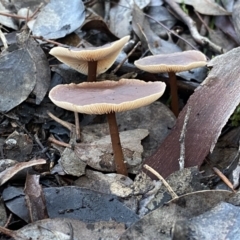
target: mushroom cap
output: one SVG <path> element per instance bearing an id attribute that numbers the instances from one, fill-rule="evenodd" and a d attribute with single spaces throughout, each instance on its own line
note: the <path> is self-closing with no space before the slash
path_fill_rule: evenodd
<path id="1" fill-rule="evenodd" d="M 83 49 L 70 49 L 62 47 L 55 47 L 51 49 L 50 54 L 54 56 L 60 61 L 83 74 L 88 75 L 88 61 L 98 61 L 97 68 L 97 75 L 103 73 L 109 69 L 112 65 L 125 44 L 127 43 L 130 37 L 126 36 L 118 40 L 99 47 L 91 47 Z"/>
<path id="2" fill-rule="evenodd" d="M 86 82 L 78 84 L 72 84 L 58 85 L 51 90 L 49 94 L 49 97 L 54 104 L 64 109 L 76 112 L 90 114 L 104 114 L 112 112 L 119 112 L 133 109 L 148 105 L 156 100 L 161 97 L 165 90 L 166 84 L 162 82 L 145 82 L 140 80 L 134 79 L 122 79 L 118 81 L 113 81 L 107 80 L 99 82 Z"/>
<path id="3" fill-rule="evenodd" d="M 199 51 L 194 50 L 190 50 L 188 51 L 181 52 L 166 54 L 162 54 L 150 56 L 140 59 L 134 62 L 134 63 L 138 68 L 147 72 L 153 73 L 168 72 L 177 72 L 186 71 L 195 68 L 205 66 L 207 63 L 207 59 L 205 55 Z"/>

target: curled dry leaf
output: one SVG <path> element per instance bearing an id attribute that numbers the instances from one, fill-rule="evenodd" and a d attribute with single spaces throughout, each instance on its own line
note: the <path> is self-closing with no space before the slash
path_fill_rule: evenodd
<path id="1" fill-rule="evenodd" d="M 2 185 L 10 179 L 16 174 L 20 171 L 26 168 L 37 165 L 42 164 L 46 164 L 46 160 L 44 159 L 36 159 L 38 160 L 34 160 L 27 162 L 18 163 L 13 166 L 8 168 L 2 172 L 0 174 L 0 185 Z"/>

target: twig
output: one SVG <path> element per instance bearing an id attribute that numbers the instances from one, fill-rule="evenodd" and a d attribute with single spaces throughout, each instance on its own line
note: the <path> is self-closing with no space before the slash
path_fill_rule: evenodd
<path id="1" fill-rule="evenodd" d="M 200 31 L 200 34 L 205 35 L 207 30 L 209 33 L 210 29 L 205 21 L 206 19 L 208 23 L 209 21 L 209 16 L 206 15 L 206 17 L 205 15 L 203 20 L 202 16 L 196 11 L 194 11 L 197 16 L 201 22 L 202 24 Z"/>
<path id="2" fill-rule="evenodd" d="M 52 40 L 46 39 L 40 36 L 31 35 L 32 38 L 42 40 L 40 41 L 44 41 L 58 46 L 65 47 L 67 46 L 65 45 L 60 43 Z"/>
<path id="3" fill-rule="evenodd" d="M 20 19 L 20 20 L 22 19 L 26 21 L 28 21 L 35 17 L 35 16 L 41 8 L 43 5 L 43 3 L 40 3 L 40 5 L 38 7 L 30 17 L 27 16 L 27 17 L 16 15 L 18 14 L 13 14 L 4 12 L 0 12 L 0 15 L 8 17 L 11 17 L 16 19 Z"/>
<path id="4" fill-rule="evenodd" d="M 49 111 L 47 111 L 48 116 L 60 124 L 65 127 L 70 131 L 73 131 L 74 127 L 74 125 L 65 121 L 64 121 L 60 119 L 54 115 Z"/>
<path id="5" fill-rule="evenodd" d="M 7 228 L 9 224 L 12 219 L 12 215 L 13 216 L 11 212 L 4 226 L 4 228 Z"/>
<path id="6" fill-rule="evenodd" d="M 115 74 L 124 63 L 129 57 L 130 56 L 131 56 L 136 49 L 141 43 L 140 41 L 139 41 L 128 54 L 118 65 L 118 66 L 110 73 Z"/>
<path id="7" fill-rule="evenodd" d="M 171 195 L 173 199 L 178 198 L 178 196 L 173 190 L 171 187 L 163 177 L 157 172 L 152 168 L 146 164 L 145 163 L 143 167 L 149 171 L 153 174 L 161 181 L 162 181 L 162 182 L 167 189 L 170 194 Z"/>
<path id="8" fill-rule="evenodd" d="M 51 157 L 49 153 L 47 151 L 46 153 L 46 148 L 44 147 L 39 139 L 37 134 L 34 134 L 34 139 L 35 141 L 42 150 L 43 153 L 45 153 L 49 160 L 50 158 L 51 160 Z M 44 149 L 44 152 L 43 151 Z"/>
<path id="9" fill-rule="evenodd" d="M 73 149 L 72 145 L 68 144 L 64 142 L 62 142 L 58 140 L 54 139 L 56 138 L 50 137 L 48 139 L 49 142 L 56 144 L 60 146 L 70 148 L 68 149 Z"/>
<path id="10" fill-rule="evenodd" d="M 213 170 L 221 179 L 233 192 L 236 192 L 234 189 L 233 185 L 229 180 L 218 168 L 214 167 L 212 167 Z"/>
<path id="11" fill-rule="evenodd" d="M 165 26 L 164 24 L 156 20 L 156 19 L 149 15 L 145 13 L 144 13 L 147 17 L 153 20 L 166 30 L 170 33 L 177 37 L 186 43 L 195 50 L 199 50 L 188 41 L 179 35 L 174 31 Z"/>
<path id="12" fill-rule="evenodd" d="M 4 12 L 0 12 L 0 15 L 8 17 L 11 17 L 17 19 L 22 19 L 26 20 L 26 17 L 21 16 L 14 14 L 12 14 Z"/>
<path id="13" fill-rule="evenodd" d="M 171 0 L 164 0 L 172 9 L 180 18 L 188 27 L 191 34 L 194 40 L 199 44 L 203 46 L 207 46 L 215 52 L 221 54 L 225 52 L 225 50 L 221 47 L 212 42 L 207 38 L 203 36 L 200 35 L 197 29 L 196 22 L 191 19 L 180 7 L 175 1 Z"/>
<path id="14" fill-rule="evenodd" d="M 35 17 L 36 15 L 40 10 L 44 4 L 42 3 L 40 3 L 36 10 L 35 10 L 29 18 L 28 21 L 29 21 Z"/>
<path id="15" fill-rule="evenodd" d="M 191 110 L 190 106 L 189 108 L 188 106 L 187 112 L 185 116 L 183 125 L 179 140 L 180 146 L 180 151 L 179 164 L 180 170 L 183 170 L 184 169 L 185 161 L 185 141 L 186 131 L 187 123 L 188 123 Z"/>

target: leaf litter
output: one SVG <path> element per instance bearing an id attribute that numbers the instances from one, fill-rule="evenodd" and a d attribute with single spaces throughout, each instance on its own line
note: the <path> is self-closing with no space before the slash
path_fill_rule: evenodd
<path id="1" fill-rule="evenodd" d="M 140 239 L 144 236 L 150 239 L 183 239 L 191 237 L 206 239 L 214 239 L 216 226 L 226 226 L 221 228 L 218 235 L 223 240 L 227 235 L 234 239 L 239 235 L 237 231 L 239 198 L 237 189 L 239 185 L 239 129 L 231 126 L 233 119 L 238 119 L 238 112 L 234 110 L 239 103 L 237 68 L 239 39 L 237 10 L 239 6 L 231 1 L 223 1 L 219 4 L 211 1 L 185 1 L 174 5 L 172 0 L 160 1 L 119 1 L 111 4 L 107 1 L 74 1 L 66 6 L 64 1 L 43 1 L 39 6 L 39 1 L 5 1 L 0 12 L 0 21 L 4 27 L 0 29 L 0 44 L 1 48 L 0 63 L 0 112 L 0 134 L 1 180 L 3 201 L 1 207 L 1 232 L 16 239 L 36 238 L 47 239 L 123 239 L 136 237 Z M 206 54 L 209 59 L 209 72 L 205 69 L 185 73 L 177 76 L 181 113 L 176 121 L 170 109 L 168 88 L 161 100 L 149 106 L 124 113 L 118 113 L 117 118 L 130 175 L 124 176 L 115 173 L 108 129 L 103 116 L 91 116 L 79 115 L 83 142 L 75 143 L 74 117 L 72 113 L 56 107 L 47 99 L 48 91 L 57 84 L 86 81 L 86 77 L 53 59 L 48 53 L 55 44 L 66 47 L 99 46 L 116 40 L 127 35 L 131 35 L 131 39 L 108 73 L 98 78 L 117 81 L 123 74 L 147 81 L 165 81 L 168 85 L 168 79 L 165 74 L 159 75 L 144 72 L 134 67 L 134 61 L 147 55 L 189 50 L 194 47 Z M 150 179 L 155 177 L 146 170 L 141 171 L 143 161 L 163 175 L 177 197 L 173 199 L 166 186 L 159 181 Z M 234 185 L 227 185 L 222 175 L 216 175 L 216 169 L 226 175 Z M 109 156 L 104 161 L 97 161 L 96 153 Z M 184 160 L 185 168 L 179 171 L 179 158 Z M 186 113 L 190 106 L 190 118 L 186 120 Z M 185 140 L 180 142 L 180 133 L 185 134 Z M 55 117 L 51 119 L 47 113 L 49 109 Z M 210 23 L 209 16 L 216 16 Z M 16 15 L 23 10 L 25 15 Z M 16 227 L 16 220 L 22 224 Z M 111 207 L 119 210 L 111 212 Z M 232 190 L 232 192 L 214 189 Z M 9 212 L 13 213 L 14 217 L 9 216 Z M 183 127 L 185 121 L 186 131 Z M 23 190 L 25 181 L 25 194 Z M 28 31 L 27 26 L 33 31 Z"/>

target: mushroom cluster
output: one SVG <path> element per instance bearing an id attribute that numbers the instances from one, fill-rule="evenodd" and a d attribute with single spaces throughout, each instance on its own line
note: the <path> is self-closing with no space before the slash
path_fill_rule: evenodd
<path id="1" fill-rule="evenodd" d="M 74 49 L 70 49 L 62 47 L 55 47 L 51 49 L 50 54 L 54 56 L 60 61 L 72 68 L 83 74 L 88 76 L 87 81 L 90 82 L 96 81 L 96 77 L 100 74 L 105 72 L 112 66 L 118 55 L 124 46 L 128 41 L 130 37 L 126 36 L 111 43 L 109 43 L 99 47 L 91 47 L 80 49 L 76 48 Z M 76 135 L 76 141 L 80 143 L 80 130 L 78 113 L 74 112 L 75 117 Z"/>
<path id="2" fill-rule="evenodd" d="M 69 66 L 84 74 L 88 74 L 88 81 L 80 84 L 65 84 L 58 85 L 51 90 L 49 94 L 49 97 L 54 104 L 67 110 L 74 111 L 76 116 L 77 113 L 93 114 L 106 114 L 109 126 L 115 163 L 116 172 L 120 174 L 126 175 L 128 174 L 126 165 L 124 160 L 115 113 L 118 112 L 125 111 L 145 106 L 157 100 L 164 93 L 166 85 L 162 82 L 146 82 L 136 79 L 122 79 L 117 82 L 115 81 L 107 80 L 99 82 L 96 81 L 96 76 L 104 72 L 111 67 L 125 43 L 129 40 L 129 35 L 115 42 L 99 47 L 81 50 L 71 50 L 60 47 L 53 48 L 49 53 L 55 56 L 55 57 Z"/>
<path id="3" fill-rule="evenodd" d="M 160 73 L 167 72 L 169 76 L 170 87 L 171 93 L 171 108 L 176 117 L 178 116 L 179 112 L 178 96 L 177 89 L 177 82 L 175 73 L 190 70 L 196 68 L 205 66 L 207 63 L 207 59 L 205 55 L 199 51 L 193 50 L 181 52 L 166 54 L 162 54 L 150 56 L 140 59 L 133 63 L 140 69 L 152 73 Z"/>

